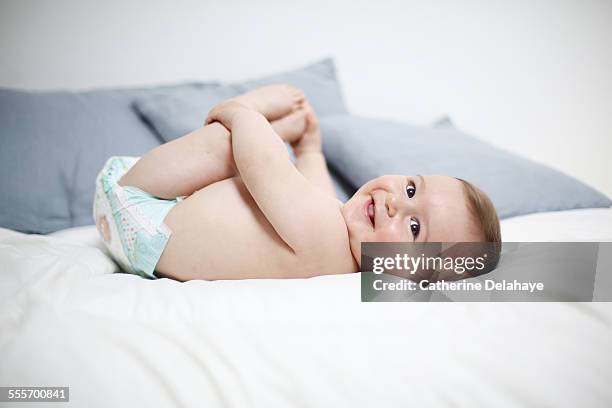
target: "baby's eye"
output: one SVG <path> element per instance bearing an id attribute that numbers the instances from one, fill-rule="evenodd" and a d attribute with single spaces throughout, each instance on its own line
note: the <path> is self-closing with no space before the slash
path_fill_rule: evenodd
<path id="1" fill-rule="evenodd" d="M 413 235 L 415 239 L 417 238 L 420 231 L 420 224 L 418 220 L 414 218 L 411 218 L 410 221 L 410 228 Z"/>
<path id="2" fill-rule="evenodd" d="M 411 198 L 415 195 L 416 191 L 416 188 L 413 182 L 409 182 L 411 183 L 406 187 L 406 192 L 409 198 Z"/>

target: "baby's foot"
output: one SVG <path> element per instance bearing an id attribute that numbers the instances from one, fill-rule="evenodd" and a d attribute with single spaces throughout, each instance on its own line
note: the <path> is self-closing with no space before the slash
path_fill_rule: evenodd
<path id="1" fill-rule="evenodd" d="M 320 129 L 318 119 L 314 111 L 307 100 L 303 105 L 303 109 L 306 114 L 306 125 L 302 137 L 292 144 L 296 156 L 300 155 L 307 152 L 321 152 L 322 146 Z"/>
<path id="2" fill-rule="evenodd" d="M 306 118 L 308 113 L 304 108 L 298 108 L 297 110 L 281 118 L 271 122 L 271 125 L 277 134 L 286 142 L 293 143 L 300 139 L 306 130 L 307 124 Z"/>
<path id="3" fill-rule="evenodd" d="M 305 98 L 304 93 L 299 89 L 289 85 L 271 85 L 258 88 L 234 98 L 238 102 L 251 109 L 255 110 L 263 115 L 270 121 L 278 119 L 290 113 L 300 107 Z"/>

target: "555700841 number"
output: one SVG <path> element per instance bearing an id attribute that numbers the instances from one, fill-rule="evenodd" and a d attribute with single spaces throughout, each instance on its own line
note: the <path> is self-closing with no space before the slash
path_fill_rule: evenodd
<path id="1" fill-rule="evenodd" d="M 35 401 L 58 402 L 69 402 L 69 387 L 0 387 L 0 402 Z"/>

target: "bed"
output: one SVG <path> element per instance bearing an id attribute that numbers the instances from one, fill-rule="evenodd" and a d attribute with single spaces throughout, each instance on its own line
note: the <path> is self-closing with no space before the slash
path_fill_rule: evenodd
<path id="1" fill-rule="evenodd" d="M 608 407 L 612 399 L 609 382 L 612 377 L 612 308 L 606 303 L 360 303 L 359 274 L 288 280 L 196 281 L 181 283 L 166 279 L 152 281 L 120 273 L 104 251 L 94 226 L 84 226 L 42 236 L 0 229 L 0 328 L 0 383 L 7 385 L 45 385 L 70 386 L 70 406 L 253 406 L 278 407 L 319 406 L 349 407 L 374 406 L 575 406 Z M 515 217 L 502 222 L 505 240 L 558 240 L 570 236 L 583 240 L 612 240 L 612 209 L 589 209 Z M 567 229 L 541 228 L 556 225 L 562 218 Z"/>

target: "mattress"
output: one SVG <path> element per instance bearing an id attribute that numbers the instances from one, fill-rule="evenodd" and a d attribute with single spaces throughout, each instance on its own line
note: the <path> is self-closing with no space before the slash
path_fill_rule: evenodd
<path id="1" fill-rule="evenodd" d="M 104 407 L 163 406 L 208 406 L 273 407 L 332 406 L 337 407 L 398 406 L 611 406 L 612 355 L 609 351 L 612 338 L 612 307 L 607 303 L 361 303 L 359 274 L 325 276 L 309 279 L 175 282 L 167 279 L 152 281 L 116 272 L 116 266 L 107 256 L 93 226 L 57 232 L 51 236 L 27 235 L 0 228 L 0 384 L 26 386 L 70 386 L 70 406 Z M 504 221 L 502 227 L 505 240 L 562 240 L 571 235 L 571 240 L 612 240 L 612 209 L 537 214 Z"/>
<path id="2" fill-rule="evenodd" d="M 564 242 L 583 241 L 592 241 L 605 242 L 612 241 L 612 208 L 597 208 L 593 209 L 581 209 L 562 211 L 537 213 L 505 219 L 501 222 L 502 240 L 510 242 L 535 241 L 560 241 Z"/>

